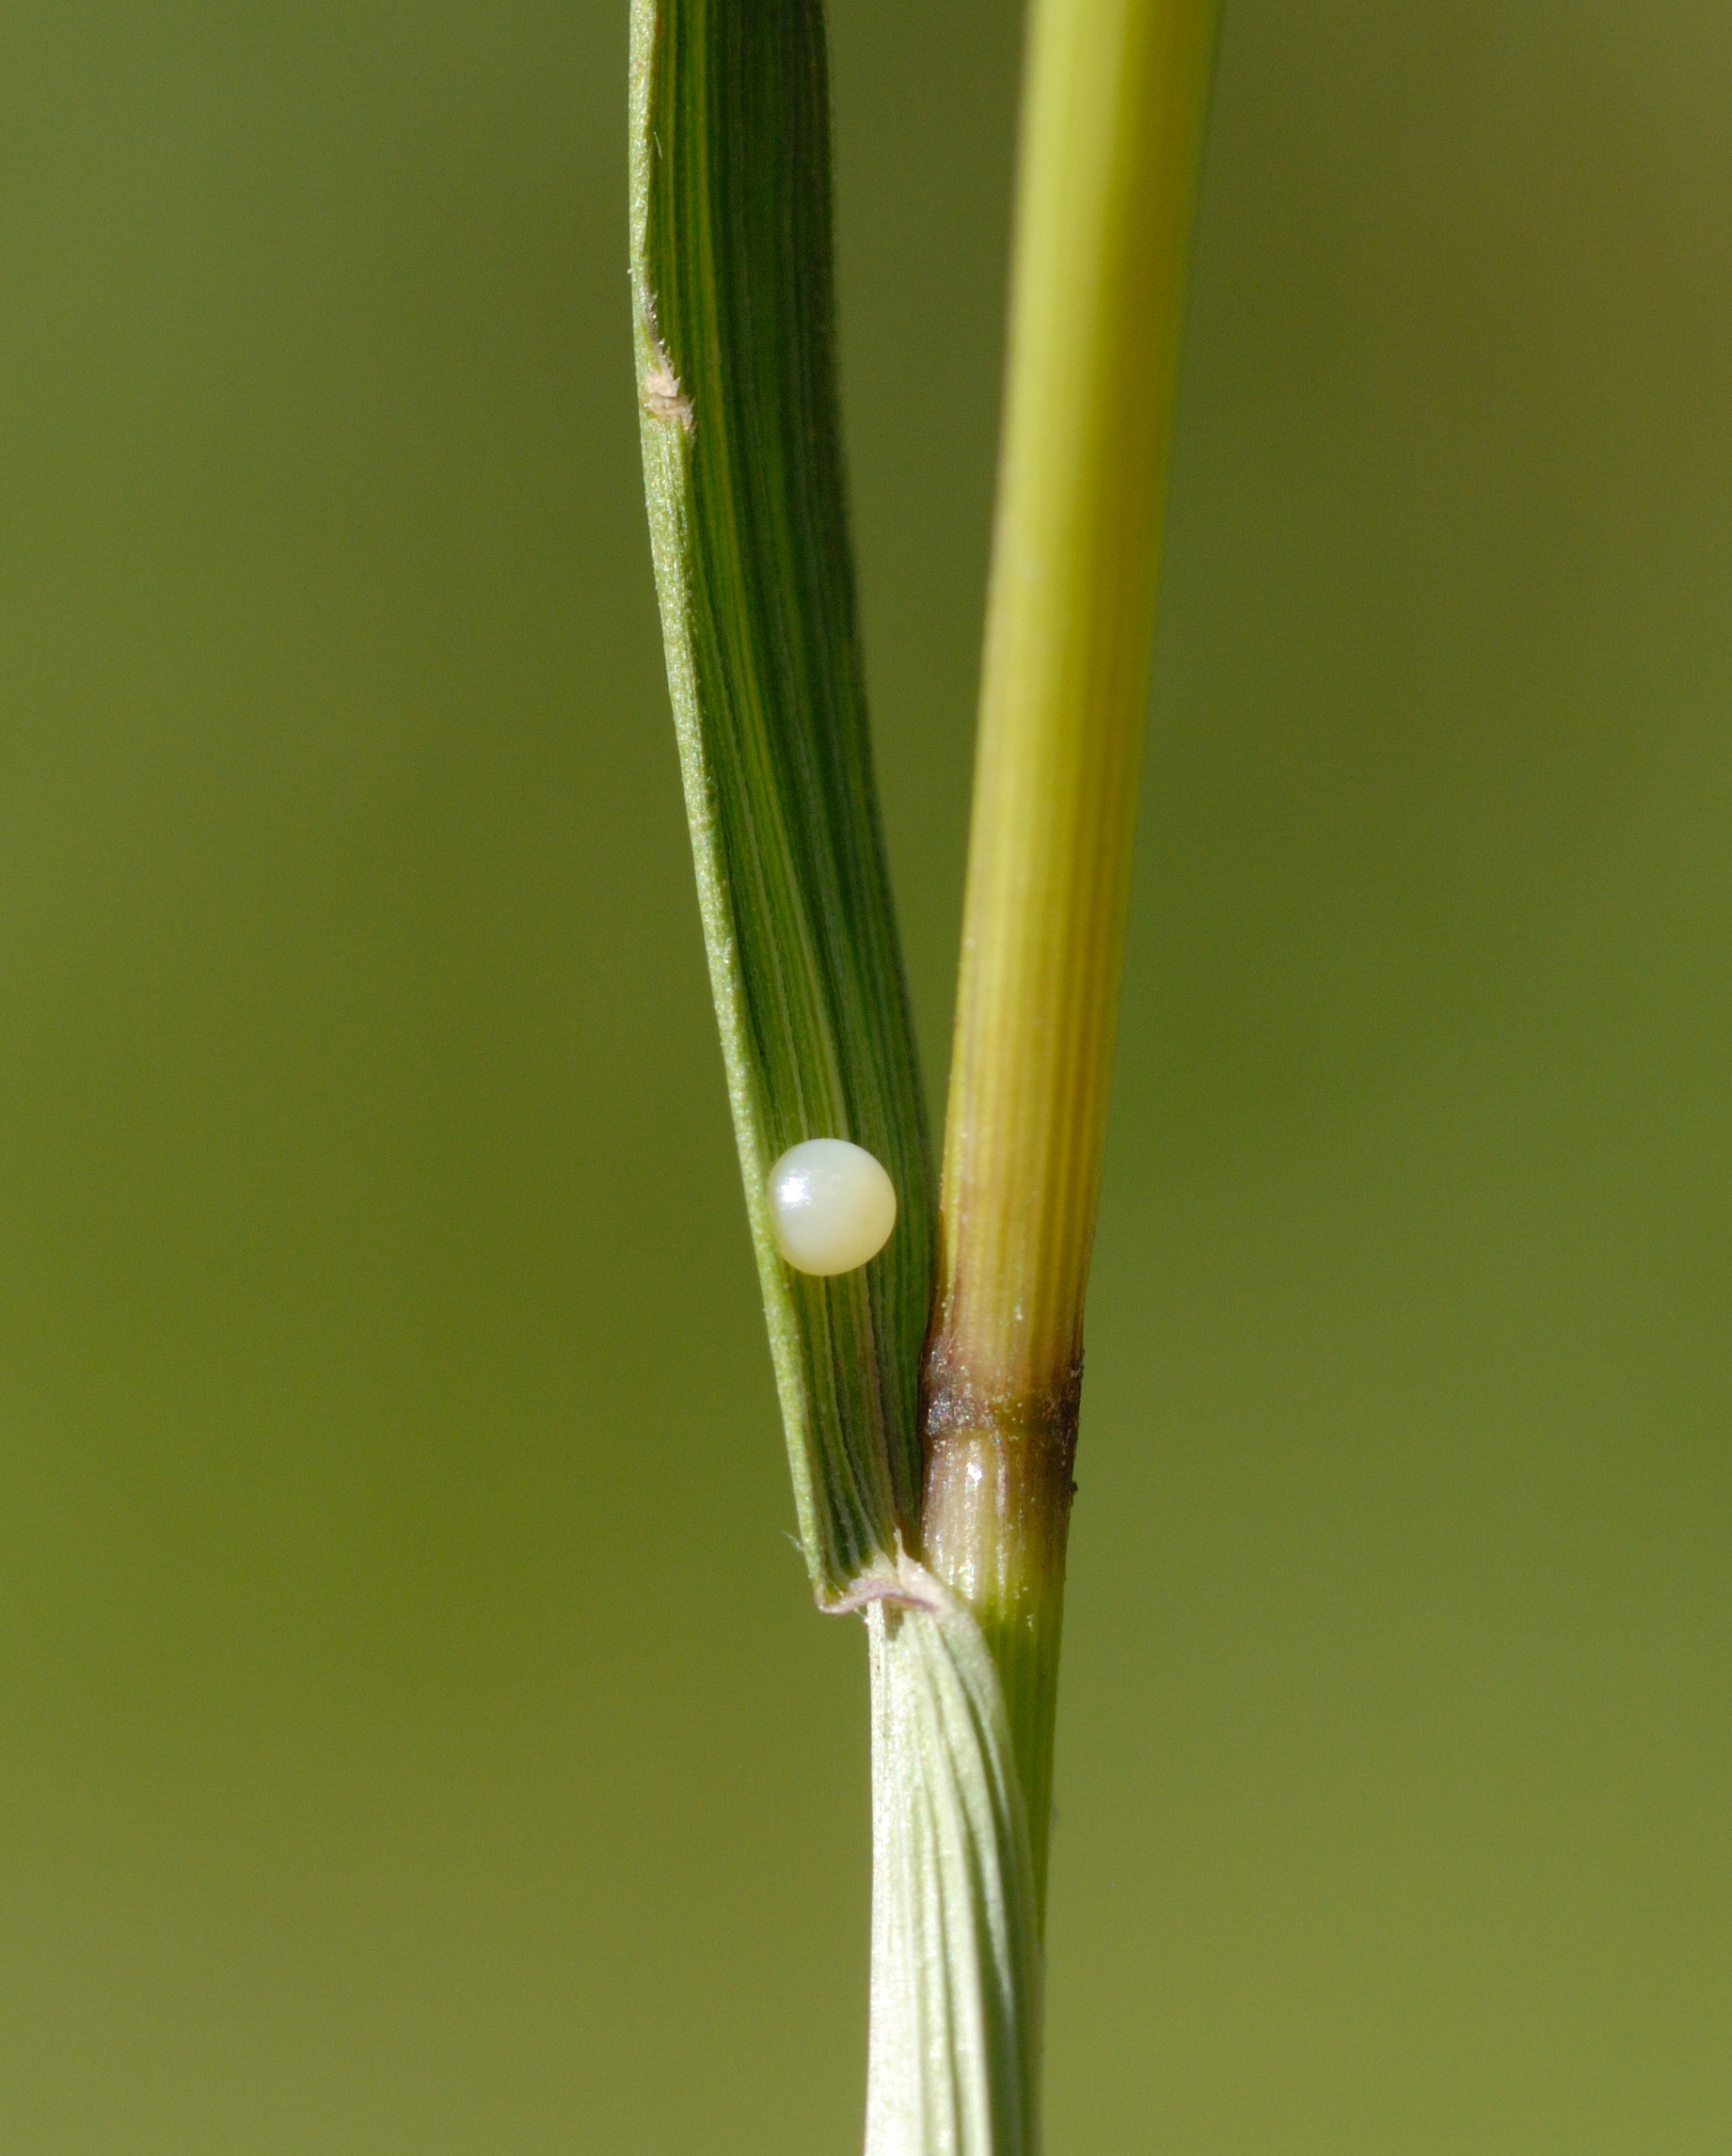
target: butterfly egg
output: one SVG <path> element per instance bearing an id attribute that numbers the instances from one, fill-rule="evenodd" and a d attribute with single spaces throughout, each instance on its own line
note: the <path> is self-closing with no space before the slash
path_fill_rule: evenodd
<path id="1" fill-rule="evenodd" d="M 895 1225 L 898 1201 L 889 1175 L 873 1154 L 844 1139 L 819 1138 L 801 1142 L 781 1156 L 770 1173 L 769 1189 L 778 1245 L 787 1263 L 802 1273 L 825 1276 L 844 1274 L 864 1265 L 884 1246 Z"/>

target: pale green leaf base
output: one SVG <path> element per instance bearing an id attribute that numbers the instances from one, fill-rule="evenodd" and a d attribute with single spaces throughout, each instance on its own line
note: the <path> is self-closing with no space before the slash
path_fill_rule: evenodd
<path id="1" fill-rule="evenodd" d="M 894 1594 L 870 1606 L 873 1755 L 874 1881 L 870 2046 L 866 2156 L 1038 2156 L 1041 1962 L 1027 1823 L 998 1672 L 980 1628 L 966 1606 L 932 1574 L 902 1555 Z"/>

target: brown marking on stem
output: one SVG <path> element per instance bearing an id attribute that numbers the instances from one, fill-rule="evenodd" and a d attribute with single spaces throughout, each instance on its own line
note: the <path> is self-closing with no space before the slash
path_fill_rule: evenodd
<path id="1" fill-rule="evenodd" d="M 1078 1353 L 1057 1383 L 1020 1390 L 982 1376 L 942 1333 L 929 1344 L 923 1376 L 924 1501 L 921 1523 L 922 1555 L 929 1568 L 968 1605 L 980 1625 L 1004 1684 L 1028 1816 L 1037 1881 L 1043 1882 L 1051 1800 L 1051 1744 L 1082 1368 Z"/>
<path id="2" fill-rule="evenodd" d="M 979 1382 L 969 1365 L 941 1337 L 928 1350 L 923 1379 L 924 1497 L 922 1529 L 927 1562 L 970 1601 L 1020 1603 L 1041 1595 L 1061 1579 L 1071 1502 L 1082 1372 L 1080 1354 L 1057 1384 L 1014 1392 Z"/>

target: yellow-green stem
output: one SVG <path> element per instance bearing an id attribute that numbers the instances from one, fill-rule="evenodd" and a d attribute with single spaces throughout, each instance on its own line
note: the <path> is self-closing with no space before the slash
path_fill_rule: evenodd
<path id="1" fill-rule="evenodd" d="M 976 1610 L 1003 1676 L 1039 1882 L 1043 1892 L 1064 1560 L 1081 1371 L 1082 1321 L 1108 1097 L 1184 272 L 1214 37 L 1215 0 L 1033 0 L 1022 131 L 1006 408 L 989 598 L 961 978 L 941 1194 L 941 1273 L 925 1372 L 924 1554 Z"/>

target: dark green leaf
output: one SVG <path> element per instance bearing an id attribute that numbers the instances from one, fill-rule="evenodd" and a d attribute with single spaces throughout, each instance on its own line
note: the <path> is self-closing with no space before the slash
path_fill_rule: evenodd
<path id="1" fill-rule="evenodd" d="M 826 60 L 819 0 L 638 0 L 633 11 L 632 268 L 646 484 L 663 626 L 706 937 L 747 1197 L 808 1560 L 820 1593 L 833 1593 L 892 1556 L 898 1524 L 912 1531 L 920 1491 L 915 1386 L 931 1282 L 933 1209 L 924 1113 L 875 800 L 856 621 L 835 383 Z M 824 1281 L 795 1274 L 777 1256 L 765 1182 L 771 1162 L 799 1139 L 848 1136 L 882 1160 L 898 1190 L 899 1222 L 884 1252 L 861 1272 Z"/>

